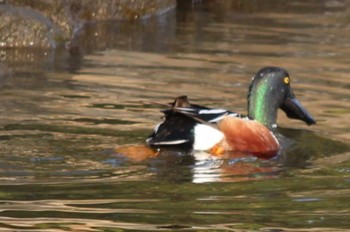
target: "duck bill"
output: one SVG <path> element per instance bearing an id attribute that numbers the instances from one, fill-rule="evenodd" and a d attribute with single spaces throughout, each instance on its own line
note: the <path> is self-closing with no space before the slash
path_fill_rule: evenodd
<path id="1" fill-rule="evenodd" d="M 284 103 L 281 108 L 285 113 L 286 113 L 287 117 L 294 119 L 298 119 L 303 121 L 308 125 L 316 124 L 316 122 L 312 116 L 311 115 L 294 96 L 289 96 L 291 97 L 287 97 Z"/>

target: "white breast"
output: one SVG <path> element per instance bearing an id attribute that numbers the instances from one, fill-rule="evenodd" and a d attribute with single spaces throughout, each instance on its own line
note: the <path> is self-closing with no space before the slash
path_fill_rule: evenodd
<path id="1" fill-rule="evenodd" d="M 196 150 L 208 150 L 218 143 L 224 138 L 224 134 L 220 131 L 210 126 L 202 124 L 197 124 L 194 128 L 194 140 L 193 149 Z"/>

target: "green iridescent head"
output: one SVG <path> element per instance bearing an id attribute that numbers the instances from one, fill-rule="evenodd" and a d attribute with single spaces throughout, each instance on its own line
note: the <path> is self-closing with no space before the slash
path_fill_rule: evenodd
<path id="1" fill-rule="evenodd" d="M 248 113 L 249 117 L 262 123 L 270 129 L 276 128 L 277 113 L 278 109 L 282 109 L 286 114 L 290 118 L 302 120 L 309 125 L 317 123 L 296 98 L 291 87 L 289 73 L 285 70 L 278 67 L 265 67 L 258 72 L 253 78 L 248 93 Z"/>

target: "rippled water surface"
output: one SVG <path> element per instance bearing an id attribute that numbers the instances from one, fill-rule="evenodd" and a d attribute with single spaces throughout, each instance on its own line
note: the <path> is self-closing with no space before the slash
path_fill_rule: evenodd
<path id="1" fill-rule="evenodd" d="M 141 230 L 244 231 L 344 231 L 350 228 L 350 55 L 350 1 L 205 1 L 192 4 L 179 0 L 178 10 L 140 22 L 110 22 L 88 25 L 86 37 L 82 38 L 81 53 L 68 55 L 65 51 L 2 51 L 1 58 L 12 65 L 12 75 L 0 78 L 0 230 L 31 231 L 118 231 L 125 229 Z M 154 102 L 168 103 L 179 95 L 188 95 L 194 103 L 226 108 L 246 114 L 246 96 L 250 80 L 256 71 L 267 65 L 282 66 L 289 71 L 295 93 L 303 104 L 317 120 L 317 125 L 309 127 L 300 122 L 287 119 L 280 111 L 279 120 L 279 133 L 285 137 L 285 148 L 280 156 L 272 160 L 243 159 L 221 160 L 212 158 L 206 153 L 173 150 L 163 151 L 158 157 L 137 162 L 121 156 L 117 149 L 142 144 L 160 118 L 162 107 Z M 110 32 L 101 36 L 101 30 Z"/>

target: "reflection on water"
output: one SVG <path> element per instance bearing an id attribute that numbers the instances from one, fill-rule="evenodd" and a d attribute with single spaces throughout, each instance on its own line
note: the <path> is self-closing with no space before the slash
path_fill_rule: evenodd
<path id="1" fill-rule="evenodd" d="M 10 230 L 92 231 L 125 229 L 144 230 L 172 230 L 179 229 L 229 231 L 321 230 L 338 231 L 349 229 L 350 145 L 350 127 L 348 122 L 350 104 L 348 55 L 350 48 L 348 37 L 349 25 L 349 1 L 295 1 L 282 4 L 278 1 L 205 1 L 194 4 L 179 0 L 178 10 L 165 16 L 140 22 L 118 24 L 112 23 L 89 25 L 82 40 L 80 53 L 68 55 L 65 51 L 8 51 L 0 54 L 0 59 L 13 66 L 13 75 L 0 77 L 0 228 Z M 284 148 L 279 156 L 271 160 L 261 160 L 250 157 L 215 158 L 204 152 L 187 152 L 176 150 L 163 150 L 157 157 L 137 162 L 120 155 L 116 149 L 142 144 L 162 115 L 160 106 L 154 102 L 167 103 L 179 95 L 188 95 L 193 102 L 214 107 L 223 107 L 242 113 L 246 112 L 246 96 L 250 78 L 257 70 L 266 65 L 282 66 L 289 71 L 295 93 L 317 120 L 317 126 L 307 127 L 300 122 L 287 119 L 281 112 L 279 116 L 279 138 Z M 17 52 L 22 56 L 10 56 Z"/>

